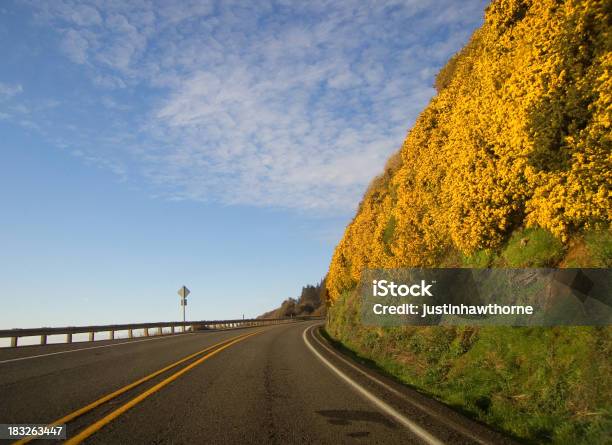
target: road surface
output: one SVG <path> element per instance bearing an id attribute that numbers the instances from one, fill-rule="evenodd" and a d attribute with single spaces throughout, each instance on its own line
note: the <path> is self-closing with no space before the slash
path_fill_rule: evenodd
<path id="1" fill-rule="evenodd" d="M 356 364 L 334 351 L 318 333 L 317 322 L 298 322 L 282 325 L 221 331 L 211 331 L 124 341 L 38 346 L 0 350 L 0 423 L 49 423 L 62 419 L 67 425 L 68 443 L 115 444 L 246 444 L 338 444 L 342 443 L 421 444 L 504 444 L 510 440 L 409 389 Z"/>

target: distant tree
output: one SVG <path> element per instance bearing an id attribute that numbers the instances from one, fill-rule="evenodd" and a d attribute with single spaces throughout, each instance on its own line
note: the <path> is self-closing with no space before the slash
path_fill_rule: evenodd
<path id="1" fill-rule="evenodd" d="M 279 308 L 268 312 L 260 316 L 260 318 L 280 318 L 306 315 L 321 314 L 325 312 L 325 299 L 326 291 L 324 285 L 324 280 L 320 280 L 322 281 L 315 285 L 307 285 L 302 288 L 301 293 L 298 299 L 290 298 L 284 300 Z"/>

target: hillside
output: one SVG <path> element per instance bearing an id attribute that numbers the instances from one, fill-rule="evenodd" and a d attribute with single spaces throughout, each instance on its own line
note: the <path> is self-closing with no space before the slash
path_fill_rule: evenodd
<path id="1" fill-rule="evenodd" d="M 538 443 L 603 443 L 612 428 L 611 328 L 366 328 L 359 323 L 359 300 L 354 290 L 364 268 L 431 267 L 611 267 L 612 253 L 610 185 L 612 178 L 612 146 L 610 127 L 612 108 L 612 66 L 611 3 L 603 1 L 494 1 L 486 10 L 484 25 L 474 33 L 467 45 L 448 62 L 435 79 L 437 94 L 416 120 L 398 153 L 389 159 L 383 173 L 372 181 L 355 216 L 335 250 L 326 281 L 329 303 L 327 330 L 330 336 L 401 380 L 519 438 Z"/>

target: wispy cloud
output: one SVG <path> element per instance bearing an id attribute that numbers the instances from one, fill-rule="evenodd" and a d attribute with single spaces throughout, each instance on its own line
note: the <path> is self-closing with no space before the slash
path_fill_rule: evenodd
<path id="1" fill-rule="evenodd" d="M 408 127 L 433 93 L 433 75 L 448 57 L 464 44 L 472 30 L 480 23 L 483 2 L 425 1 L 353 2 L 202 2 L 79 2 L 75 1 L 32 2 L 38 24 L 53 27 L 58 33 L 61 49 L 68 59 L 84 68 L 99 93 L 99 101 L 110 114 L 107 130 L 115 140 L 107 144 L 98 136 L 78 141 L 81 156 L 119 170 L 121 175 L 139 175 L 155 188 L 155 193 L 174 199 L 210 200 L 225 203 L 291 208 L 324 212 L 353 210 L 369 179 L 380 171 L 388 155 L 399 147 Z M 126 128 L 125 113 L 130 113 L 137 128 Z"/>
<path id="2" fill-rule="evenodd" d="M 8 84 L 0 82 L 0 100 L 10 98 L 19 94 L 23 92 L 23 87 L 19 84 Z"/>
<path id="3" fill-rule="evenodd" d="M 90 47 L 88 40 L 79 32 L 73 29 L 69 29 L 65 31 L 61 46 L 66 55 L 75 63 L 83 64 L 87 61 L 88 55 L 88 51 Z"/>

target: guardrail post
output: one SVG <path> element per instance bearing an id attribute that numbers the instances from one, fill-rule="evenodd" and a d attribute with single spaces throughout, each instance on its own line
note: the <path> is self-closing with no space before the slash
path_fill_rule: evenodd
<path id="1" fill-rule="evenodd" d="M 147 337 L 149 336 L 149 328 L 145 327 L 144 330 L 144 336 Z"/>
<path id="2" fill-rule="evenodd" d="M 129 329 L 128 332 L 128 338 L 131 339 L 133 338 L 133 329 Z"/>
<path id="3" fill-rule="evenodd" d="M 173 326 L 175 325 L 171 326 L 171 334 L 174 334 L 175 332 L 175 326 Z"/>
<path id="4" fill-rule="evenodd" d="M 66 343 L 72 343 L 72 333 L 67 333 L 66 336 Z"/>
<path id="5" fill-rule="evenodd" d="M 18 337 L 14 336 L 16 337 L 11 337 L 10 347 L 17 347 L 18 343 Z"/>
<path id="6" fill-rule="evenodd" d="M 93 342 L 94 340 L 95 333 L 93 332 L 89 332 L 89 334 L 88 338 L 90 342 Z"/>
<path id="7" fill-rule="evenodd" d="M 44 334 L 40 336 L 40 344 L 42 345 L 46 345 L 47 343 L 47 336 L 48 335 Z"/>
<path id="8" fill-rule="evenodd" d="M 157 332 L 158 330 L 158 335 L 160 335 L 161 337 L 162 333 L 162 327 L 158 327 Z"/>
<path id="9" fill-rule="evenodd" d="M 109 331 L 109 338 L 110 340 L 114 340 L 115 336 L 115 334 L 114 330 L 110 330 L 112 331 Z"/>

